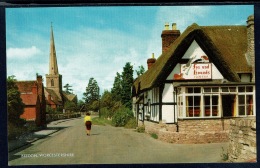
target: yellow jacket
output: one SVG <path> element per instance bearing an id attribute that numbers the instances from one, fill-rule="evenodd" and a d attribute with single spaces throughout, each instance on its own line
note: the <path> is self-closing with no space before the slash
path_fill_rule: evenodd
<path id="1" fill-rule="evenodd" d="M 84 123 L 86 123 L 86 121 L 92 121 L 91 117 L 89 116 L 85 116 L 84 119 Z"/>

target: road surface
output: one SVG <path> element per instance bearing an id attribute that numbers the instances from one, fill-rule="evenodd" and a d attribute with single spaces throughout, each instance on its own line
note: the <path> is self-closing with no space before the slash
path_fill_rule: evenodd
<path id="1" fill-rule="evenodd" d="M 41 165 L 86 164 L 131 164 L 182 163 L 211 163 L 222 162 L 222 148 L 227 149 L 227 143 L 201 144 L 170 144 L 153 138 L 147 134 L 143 133 L 139 133 L 132 129 L 127 129 L 109 126 L 103 126 L 93 125 L 92 128 L 91 136 L 86 136 L 85 129 L 83 122 L 83 118 L 78 118 L 59 123 L 58 125 L 47 126 L 50 128 L 59 128 L 59 131 L 35 142 L 30 145 L 12 152 L 9 155 L 9 165 Z"/>

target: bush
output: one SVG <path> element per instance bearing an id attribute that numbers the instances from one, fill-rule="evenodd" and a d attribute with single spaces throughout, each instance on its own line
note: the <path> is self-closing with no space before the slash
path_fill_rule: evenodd
<path id="1" fill-rule="evenodd" d="M 131 117 L 125 126 L 125 128 L 131 128 L 129 129 L 133 128 L 136 128 L 137 125 L 136 118 L 133 117 L 132 119 Z"/>
<path id="2" fill-rule="evenodd" d="M 23 134 L 26 133 L 26 128 L 22 127 L 15 126 L 15 125 L 9 122 L 8 125 L 8 140 L 16 139 L 17 138 Z"/>
<path id="3" fill-rule="evenodd" d="M 145 131 L 145 126 L 143 124 L 141 127 L 140 125 L 137 129 L 137 132 L 142 133 L 146 132 Z"/>
<path id="4" fill-rule="evenodd" d="M 113 114 L 113 112 L 107 108 L 105 107 L 104 107 L 100 109 L 100 114 L 102 118 L 112 118 Z"/>
<path id="5" fill-rule="evenodd" d="M 112 121 L 112 125 L 118 127 L 125 126 L 128 121 L 133 117 L 133 112 L 129 109 L 123 106 L 121 107 L 117 110 L 113 116 Z"/>

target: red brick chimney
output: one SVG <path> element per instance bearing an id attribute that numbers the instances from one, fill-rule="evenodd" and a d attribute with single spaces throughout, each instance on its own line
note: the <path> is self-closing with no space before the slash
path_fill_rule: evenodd
<path id="1" fill-rule="evenodd" d="M 37 74 L 37 82 L 38 90 L 38 94 L 40 98 L 40 102 L 44 101 L 43 100 L 43 93 L 44 95 L 43 90 L 43 85 L 42 81 L 43 83 L 42 76 Z"/>
<path id="2" fill-rule="evenodd" d="M 180 36 L 180 31 L 178 30 L 177 29 L 176 23 L 173 23 L 172 26 L 172 30 L 169 30 L 169 23 L 166 23 L 165 25 L 165 29 L 163 30 L 161 35 L 162 41 L 162 53 L 166 52 L 169 48 L 172 43 Z"/>
<path id="3" fill-rule="evenodd" d="M 149 70 L 150 69 L 152 65 L 156 62 L 156 59 L 154 57 L 154 53 L 152 53 L 152 58 L 148 58 L 147 61 L 147 65 Z"/>

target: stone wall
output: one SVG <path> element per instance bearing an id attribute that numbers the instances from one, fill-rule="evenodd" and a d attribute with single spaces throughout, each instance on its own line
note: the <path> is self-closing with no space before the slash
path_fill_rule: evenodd
<path id="1" fill-rule="evenodd" d="M 178 123 L 178 128 L 176 124 L 171 124 L 155 123 L 146 121 L 144 122 L 145 127 L 145 131 L 148 133 L 155 133 L 158 135 L 158 139 L 159 139 L 166 142 L 180 144 L 192 144 L 213 143 L 228 142 L 229 138 L 230 123 L 229 119 L 198 119 L 194 120 L 179 120 Z M 139 125 L 143 124 L 141 121 Z"/>
<path id="2" fill-rule="evenodd" d="M 232 119 L 230 123 L 231 124 L 230 133 L 229 137 L 230 137 L 229 143 L 229 147 L 228 151 L 229 159 L 230 162 L 241 162 L 256 161 L 256 152 L 257 148 L 256 143 L 256 121 L 255 117 L 251 118 L 240 118 Z"/>

